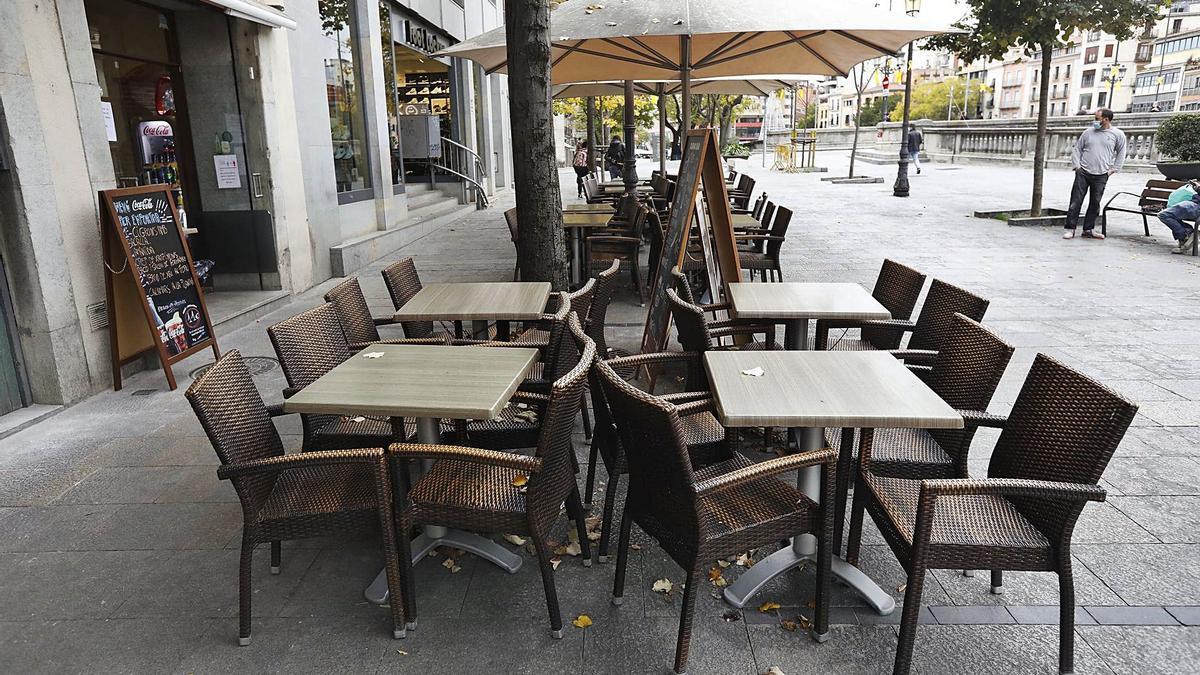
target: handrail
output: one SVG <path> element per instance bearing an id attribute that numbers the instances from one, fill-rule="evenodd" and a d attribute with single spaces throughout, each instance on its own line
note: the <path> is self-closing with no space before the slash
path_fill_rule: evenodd
<path id="1" fill-rule="evenodd" d="M 453 175 L 463 180 L 465 184 L 475 191 L 477 209 L 487 208 L 489 204 L 485 178 L 486 172 L 480 156 L 470 148 L 449 138 L 441 137 L 441 157 L 431 159 L 434 167 Z"/>

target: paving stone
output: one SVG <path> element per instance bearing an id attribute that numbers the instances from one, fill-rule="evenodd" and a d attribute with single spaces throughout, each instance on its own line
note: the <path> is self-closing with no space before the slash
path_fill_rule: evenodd
<path id="1" fill-rule="evenodd" d="M 1142 404 L 1139 412 L 1157 423 L 1166 426 L 1194 426 L 1200 424 L 1200 402 L 1194 401 L 1149 401 Z"/>
<path id="2" fill-rule="evenodd" d="M 669 672 L 674 660 L 679 625 L 677 617 L 657 616 L 623 617 L 618 620 L 599 622 L 583 631 L 569 627 L 567 632 L 584 635 L 584 673 Z M 698 610 L 693 619 L 691 646 L 687 669 L 688 673 L 758 673 L 744 621 L 726 622 L 717 615 L 701 615 Z M 782 630 L 763 627 L 762 630 Z M 801 630 L 792 635 L 801 636 Z"/>
<path id="3" fill-rule="evenodd" d="M 936 570 L 932 572 L 953 602 L 943 604 L 969 605 L 1049 605 L 1059 603 L 1059 590 L 1058 575 L 1052 572 L 1005 571 L 1003 576 L 1005 593 L 998 595 L 990 593 L 990 572 L 983 570 L 976 571 L 974 577 L 965 577 L 960 570 Z M 1104 605 L 1124 605 L 1125 601 L 1082 564 L 1077 559 L 1073 569 L 1077 605 L 1089 604 Z"/>
<path id="4" fill-rule="evenodd" d="M 1127 607 L 1085 607 L 1099 625 L 1177 625 L 1178 623 L 1174 616 L 1161 607 L 1125 606 Z"/>
<path id="5" fill-rule="evenodd" d="M 21 509 L 4 520 L 6 536 L 0 538 L 0 551 L 58 551 L 83 550 L 90 547 L 90 537 L 122 507 L 115 505 L 67 505 L 63 506 L 30 507 Z"/>
<path id="6" fill-rule="evenodd" d="M 1124 495 L 1200 495 L 1200 464 L 1188 458 L 1159 458 L 1114 458 L 1110 463 L 1104 475 L 1106 481 L 1113 485 Z"/>
<path id="7" fill-rule="evenodd" d="M 1200 520 L 1200 497 L 1190 496 L 1116 496 L 1109 499 L 1110 503 L 1164 543 L 1200 543 L 1200 533 L 1195 526 Z"/>
<path id="8" fill-rule="evenodd" d="M 863 606 L 854 608 L 860 625 L 866 626 L 871 625 L 898 625 L 902 618 L 902 607 L 898 607 L 888 615 L 881 615 L 872 608 Z M 928 605 L 922 605 L 918 617 L 918 624 L 936 624 L 937 620 Z"/>
<path id="9" fill-rule="evenodd" d="M 1178 621 L 1182 624 L 1188 626 L 1200 626 L 1200 607 L 1194 606 L 1189 607 L 1166 607 L 1165 609 Z"/>
<path id="10" fill-rule="evenodd" d="M 128 504 L 120 507 L 116 512 L 97 527 L 86 546 L 106 550 L 156 549 L 161 550 L 202 549 L 222 548 L 240 529 L 243 519 L 241 507 L 235 503 L 199 503 L 195 504 Z"/>
<path id="11" fill-rule="evenodd" d="M 406 640 L 392 640 L 390 612 L 372 606 L 355 615 L 335 617 L 297 618 L 255 617 L 252 622 L 251 645 L 244 647 L 237 646 L 238 622 L 236 618 L 207 620 L 207 631 L 191 643 L 172 670 L 176 673 L 231 672 L 361 672 L 378 672 L 386 651 L 397 649 L 413 649 Z"/>
<path id="12" fill-rule="evenodd" d="M 1109 503 L 1089 503 L 1084 507 L 1073 531 L 1072 542 L 1076 544 L 1095 543 L 1157 543 L 1159 540 L 1139 523 L 1132 519 L 1126 514 Z"/>
<path id="13" fill-rule="evenodd" d="M 1128 675 L 1150 673 L 1165 675 L 1190 675 L 1196 672 L 1196 664 L 1200 662 L 1200 628 L 1160 626 L 1082 626 L 1077 629 L 1078 634 L 1115 672 Z"/>
<path id="14" fill-rule="evenodd" d="M 169 672 L 175 669 L 186 653 L 193 650 L 212 625 L 208 620 L 134 619 L 77 619 L 62 621 L 49 621 L 31 624 L 29 628 L 0 643 L 0 653 L 4 653 L 4 667 L 7 671 L 24 673 Z"/>
<path id="15" fill-rule="evenodd" d="M 956 674 L 969 672 L 973 674 L 1058 673 L 1059 631 L 1058 626 L 982 625 L 956 626 L 921 626 L 917 629 L 913 653 L 913 671 L 920 673 Z M 1111 673 L 1110 668 L 1084 640 L 1075 639 L 1075 673 Z"/>
<path id="16" fill-rule="evenodd" d="M 1010 605 L 1006 608 L 1019 625 L 1060 625 L 1060 606 L 1036 606 Z M 1076 606 L 1074 614 L 1075 625 L 1092 625 L 1096 624 L 1095 618 L 1082 607 Z"/>
<path id="17" fill-rule="evenodd" d="M 929 608 L 939 624 L 947 625 L 964 624 L 1004 624 L 1015 623 L 1015 619 L 1010 614 L 1004 606 L 976 605 L 974 606 L 934 606 Z"/>
<path id="18" fill-rule="evenodd" d="M 300 580 L 294 586 L 286 603 L 278 613 L 286 617 L 314 617 L 357 614 L 370 605 L 363 596 L 363 592 L 383 567 L 383 553 L 376 542 L 351 543 L 344 546 L 321 549 L 312 562 L 300 571 Z M 422 616 L 422 589 L 418 586 L 417 611 L 418 617 Z M 463 572 L 461 582 L 465 586 L 469 577 L 469 572 Z M 284 565 L 290 564 L 285 556 Z"/>
<path id="19" fill-rule="evenodd" d="M 110 617 L 127 596 L 140 586 L 147 577 L 165 566 L 170 554 L 151 551 L 68 551 L 63 552 L 15 553 L 0 554 L 0 594 L 5 600 L 0 606 L 0 620 L 63 620 Z"/>
<path id="20" fill-rule="evenodd" d="M 833 625 L 829 639 L 824 643 L 816 643 L 803 630 L 790 633 L 774 626 L 749 625 L 748 630 L 759 673 L 765 672 L 774 665 L 787 675 L 836 673 L 855 674 L 869 674 L 890 672 L 896 649 L 896 630 L 889 626 L 852 627 Z"/>
<path id="21" fill-rule="evenodd" d="M 1171 391 L 1188 399 L 1193 401 L 1200 400 L 1200 379 L 1171 379 L 1159 382 L 1160 385 Z"/>
<path id="22" fill-rule="evenodd" d="M 1075 557 L 1084 564 L 1127 603 L 1133 605 L 1169 604 L 1174 605 L 1200 605 L 1200 584 L 1195 583 L 1200 573 L 1200 544 L 1111 544 L 1107 545 L 1082 545 L 1073 547 Z"/>

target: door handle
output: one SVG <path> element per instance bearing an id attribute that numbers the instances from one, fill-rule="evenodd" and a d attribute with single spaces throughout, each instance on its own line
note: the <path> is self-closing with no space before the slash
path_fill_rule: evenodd
<path id="1" fill-rule="evenodd" d="M 264 196 L 262 178 L 262 173 L 251 173 L 251 180 L 252 196 L 255 198 L 263 198 Z"/>

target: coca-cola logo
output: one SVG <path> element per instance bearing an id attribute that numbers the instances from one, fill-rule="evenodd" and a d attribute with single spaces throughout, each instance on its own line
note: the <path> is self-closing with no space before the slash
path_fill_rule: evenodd
<path id="1" fill-rule="evenodd" d="M 145 136 L 173 136 L 171 125 L 164 123 L 159 124 L 145 124 L 142 128 L 142 134 Z"/>

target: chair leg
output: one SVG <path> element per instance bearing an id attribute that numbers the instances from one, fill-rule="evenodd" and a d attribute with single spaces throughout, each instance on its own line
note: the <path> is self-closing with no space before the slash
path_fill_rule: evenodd
<path id="1" fill-rule="evenodd" d="M 910 672 L 912 654 L 921 606 L 921 599 L 926 572 L 924 566 L 914 561 L 908 577 L 900 626 L 899 638 L 896 657 L 894 662 L 893 675 L 905 675 Z"/>
<path id="2" fill-rule="evenodd" d="M 1070 555 L 1066 554 L 1062 565 L 1059 571 L 1060 595 L 1060 642 L 1059 669 L 1060 673 L 1073 673 L 1075 600 L 1072 566 Z"/>
<path id="3" fill-rule="evenodd" d="M 272 575 L 278 575 L 281 570 L 281 541 L 271 541 L 271 555 L 270 570 Z"/>
<path id="4" fill-rule="evenodd" d="M 860 547 L 865 506 L 865 493 L 867 489 L 861 480 L 856 478 L 854 496 L 852 503 L 852 511 L 847 543 L 845 560 L 848 564 L 858 566 Z"/>
<path id="5" fill-rule="evenodd" d="M 814 606 L 814 618 L 810 636 L 821 644 L 829 639 L 829 627 L 828 622 L 832 559 L 833 552 L 840 544 L 840 539 L 833 538 L 833 533 L 838 531 L 833 515 L 830 511 L 838 501 L 829 492 L 837 487 L 833 483 L 836 478 L 829 476 L 830 466 L 825 464 L 821 469 L 822 487 L 820 493 L 822 522 L 818 540 Z"/>
<path id="6" fill-rule="evenodd" d="M 252 563 L 255 544 L 243 537 L 240 560 L 239 575 L 239 635 L 238 642 L 239 646 L 248 646 L 251 641 L 252 582 Z"/>
<path id="7" fill-rule="evenodd" d="M 610 474 L 605 493 L 605 499 L 603 509 L 601 537 L 599 546 L 598 561 L 605 564 L 609 558 L 609 550 L 610 536 L 620 478 L 620 474 Z M 624 519 L 621 526 L 624 527 Z M 624 545 L 619 543 L 619 547 Z M 620 556 L 620 547 L 618 553 Z"/>
<path id="8" fill-rule="evenodd" d="M 575 524 L 581 550 L 581 558 L 585 567 L 590 567 L 592 563 L 591 548 L 586 529 L 586 513 L 583 507 L 577 487 L 573 487 L 567 501 L 567 507 L 568 513 Z"/>
<path id="9" fill-rule="evenodd" d="M 581 402 L 582 417 L 585 435 L 585 439 L 591 441 L 593 434 L 593 430 L 590 412 L 586 402 Z"/>
<path id="10" fill-rule="evenodd" d="M 598 457 L 599 429 L 596 429 L 593 434 L 590 445 L 587 475 L 585 485 L 584 504 L 588 506 L 592 506 Z"/>
<path id="11" fill-rule="evenodd" d="M 543 536 L 535 534 L 534 539 L 549 612 L 552 636 L 557 639 L 561 639 L 563 635 L 562 619 L 556 591 L 553 568 L 551 561 L 553 555 Z"/>
<path id="12" fill-rule="evenodd" d="M 615 573 L 612 603 L 616 606 L 620 606 L 623 600 L 630 534 L 632 523 L 631 513 L 627 509 L 623 511 L 617 556 L 617 568 Z"/>
<path id="13" fill-rule="evenodd" d="M 406 621 L 406 630 L 416 629 L 417 619 L 415 601 L 415 582 L 412 564 L 412 552 L 410 540 L 408 533 L 411 527 L 407 520 L 398 518 L 396 535 L 400 585 L 402 591 L 403 615 Z M 390 601 L 393 605 L 398 601 L 393 596 Z"/>
<path id="14" fill-rule="evenodd" d="M 845 513 L 851 469 L 852 450 L 855 433 L 855 428 L 842 428 L 841 443 L 837 466 L 834 515 L 834 528 L 832 536 L 833 550 L 836 554 L 840 554 L 842 547 L 842 538 L 845 520 Z"/>
<path id="15" fill-rule="evenodd" d="M 701 582 L 699 568 L 694 561 L 693 566 L 689 571 L 682 602 L 679 632 L 677 640 L 674 672 L 680 674 L 685 673 L 690 646 L 692 615 L 694 610 L 696 591 Z"/>
<path id="16" fill-rule="evenodd" d="M 635 284 L 638 292 L 640 305 L 645 307 L 645 288 L 640 271 L 637 251 L 631 258 L 631 266 Z"/>
<path id="17" fill-rule="evenodd" d="M 995 595 L 1000 595 L 1004 593 L 1003 584 L 1003 574 L 1002 570 L 991 570 L 991 593 Z"/>
<path id="18" fill-rule="evenodd" d="M 518 260 L 514 266 L 513 282 L 519 281 L 520 271 L 520 265 Z"/>

